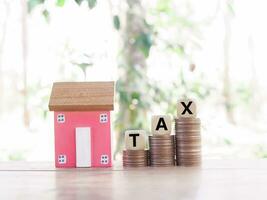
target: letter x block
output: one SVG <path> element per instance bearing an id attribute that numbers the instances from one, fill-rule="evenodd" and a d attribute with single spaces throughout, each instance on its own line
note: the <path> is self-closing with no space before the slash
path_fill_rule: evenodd
<path id="1" fill-rule="evenodd" d="M 180 100 L 178 101 L 177 110 L 177 116 L 178 118 L 183 117 L 196 117 L 196 110 L 197 112 L 196 107 L 196 105 L 194 101 L 192 100 L 187 99 L 185 100 Z"/>
<path id="2" fill-rule="evenodd" d="M 125 131 L 125 146 L 126 150 L 145 150 L 146 147 L 145 132 L 144 130 L 129 130 Z"/>
<path id="3" fill-rule="evenodd" d="M 170 116 L 168 115 L 155 115 L 153 116 L 152 117 L 151 126 L 151 130 L 152 134 L 156 134 L 154 135 L 161 134 L 171 134 L 172 126 L 172 121 Z"/>

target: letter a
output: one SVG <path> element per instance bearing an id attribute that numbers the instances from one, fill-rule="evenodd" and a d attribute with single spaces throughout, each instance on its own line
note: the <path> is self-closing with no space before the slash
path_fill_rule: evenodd
<path id="1" fill-rule="evenodd" d="M 160 128 L 163 128 L 166 132 L 168 130 L 165 122 L 163 117 L 160 117 L 156 128 L 157 132 Z"/>
<path id="2" fill-rule="evenodd" d="M 171 125 L 172 121 L 170 116 L 166 115 L 154 115 L 153 117 L 152 115 L 151 126 L 151 132 L 153 135 L 156 134 L 171 134 Z"/>

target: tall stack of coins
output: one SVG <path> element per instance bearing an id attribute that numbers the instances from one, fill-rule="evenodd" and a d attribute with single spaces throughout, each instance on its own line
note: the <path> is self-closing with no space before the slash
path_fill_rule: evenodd
<path id="1" fill-rule="evenodd" d="M 176 159 L 177 165 L 186 166 L 196 166 L 201 164 L 201 146 L 200 125 L 200 119 L 198 118 L 179 118 L 175 120 L 176 144 Z"/>
<path id="2" fill-rule="evenodd" d="M 175 123 L 176 145 L 176 164 L 180 166 L 197 166 L 201 165 L 201 142 L 200 127 L 201 123 L 199 118 L 196 118 L 196 108 L 194 102 L 189 100 L 185 100 L 187 101 L 182 101 L 178 102 L 178 118 L 175 119 Z"/>
<path id="3" fill-rule="evenodd" d="M 148 166 L 148 150 L 124 150 L 123 153 L 123 166 L 126 167 L 143 167 Z"/>
<path id="4" fill-rule="evenodd" d="M 164 135 L 155 135 L 149 136 L 150 156 L 150 162 L 151 166 L 173 166 L 174 164 L 174 153 L 175 155 L 174 148 L 174 135 L 162 134 Z"/>

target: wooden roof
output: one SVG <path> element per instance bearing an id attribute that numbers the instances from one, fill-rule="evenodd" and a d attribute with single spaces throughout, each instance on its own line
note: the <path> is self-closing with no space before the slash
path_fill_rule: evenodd
<path id="1" fill-rule="evenodd" d="M 53 86 L 49 103 L 49 110 L 52 111 L 94 111 L 113 110 L 114 104 L 114 82 L 57 82 L 53 84 Z"/>

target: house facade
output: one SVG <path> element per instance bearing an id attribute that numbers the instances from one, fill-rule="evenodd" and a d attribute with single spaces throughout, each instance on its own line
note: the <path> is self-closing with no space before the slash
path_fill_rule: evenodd
<path id="1" fill-rule="evenodd" d="M 55 166 L 60 168 L 71 167 L 108 167 L 112 166 L 111 147 L 111 142 L 110 111 L 113 110 L 114 84 L 113 82 L 73 82 L 71 83 L 54 83 L 50 99 L 49 107 L 51 111 L 54 111 L 54 122 L 55 144 Z"/>

